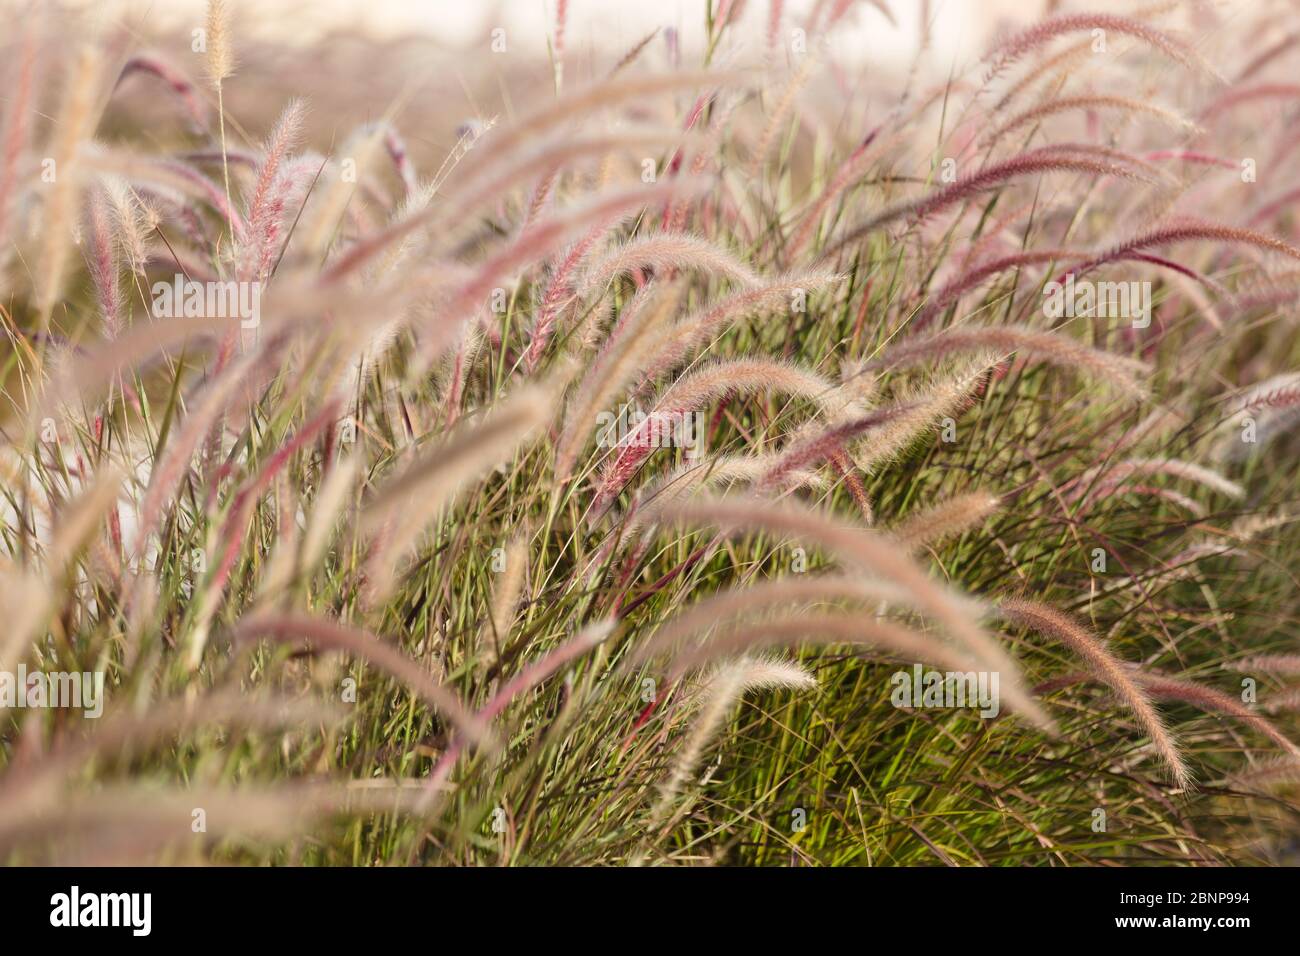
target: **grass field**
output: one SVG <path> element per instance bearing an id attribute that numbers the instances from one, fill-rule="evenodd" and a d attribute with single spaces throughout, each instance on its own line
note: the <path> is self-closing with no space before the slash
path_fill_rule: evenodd
<path id="1" fill-rule="evenodd" d="M 258 6 L 212 3 L 191 29 L 159 31 L 43 5 L 4 38 L 0 141 L 0 476 L 0 855 L 6 862 L 362 865 L 990 865 L 1293 864 L 1300 859 L 1300 561 L 1300 330 L 1299 19 L 1286 1 L 1063 6 L 1001 32 L 966 62 L 942 62 L 919 30 L 900 76 L 845 56 L 839 32 L 887 24 L 904 2 L 701 2 L 698 21 L 614 51 L 564 43 L 578 27 L 552 2 L 544 55 L 521 52 L 494 23 L 425 70 L 420 47 L 327 35 L 304 47 L 269 41 Z M 921 23 L 935 28 L 943 5 L 921 4 Z M 84 696 L 55 699 L 75 674 Z"/>

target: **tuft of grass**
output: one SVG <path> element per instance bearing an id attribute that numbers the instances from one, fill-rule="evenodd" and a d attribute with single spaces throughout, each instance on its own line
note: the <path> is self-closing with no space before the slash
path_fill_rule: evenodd
<path id="1" fill-rule="evenodd" d="M 64 48 L 75 14 L 57 7 L 5 44 L 0 156 L 0 620 L 0 685 L 14 671 L 103 676 L 103 717 L 0 695 L 0 858 L 13 863 L 1061 865 L 1285 862 L 1296 831 L 1300 524 L 1294 484 L 1300 332 L 1295 311 L 1294 133 L 1258 117 L 1293 101 L 1294 8 L 1279 1 L 1231 20 L 1165 3 L 1123 14 L 1079 11 L 1024 25 L 970 65 L 939 63 L 926 23 L 914 67 L 899 78 L 845 58 L 834 40 L 855 15 L 852 3 L 707 8 L 696 48 L 672 30 L 615 56 L 580 51 L 569 4 L 558 4 L 548 59 L 501 59 L 368 41 L 366 84 L 334 35 L 284 47 L 213 1 L 203 61 L 185 59 L 192 37 L 127 29 L 127 44 Z M 895 704 L 890 688 L 914 666 L 999 677 L 1000 709 Z M 1141 320 L 1099 308 L 1049 315 L 1042 293 L 1056 273 L 1066 285 L 1135 283 L 1150 300 Z M 183 280 L 258 289 L 260 311 L 251 325 L 197 304 L 161 315 L 154 286 Z M 453 112 L 427 61 L 437 54 L 472 95 Z M 783 26 L 798 19 L 810 52 L 784 48 Z M 192 807 L 205 806 L 210 830 L 191 829 Z M 1248 39 L 1282 37 L 1255 57 Z M 47 98 L 38 77 L 64 77 Z"/>

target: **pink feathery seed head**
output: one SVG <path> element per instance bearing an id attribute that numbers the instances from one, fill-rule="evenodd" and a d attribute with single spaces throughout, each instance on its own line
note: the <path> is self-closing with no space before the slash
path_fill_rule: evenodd
<path id="1" fill-rule="evenodd" d="M 1225 478 L 1217 472 L 1194 463 L 1173 458 L 1131 458 L 1120 460 L 1088 470 L 1068 483 L 1062 490 L 1063 500 L 1072 501 L 1083 499 L 1086 504 L 1122 486 L 1133 477 L 1160 475 L 1193 482 L 1227 497 L 1240 500 L 1245 497 L 1245 491 L 1240 485 Z"/>
<path id="2" fill-rule="evenodd" d="M 716 163 L 716 158 L 721 149 L 722 136 L 728 125 L 732 113 L 742 98 L 738 93 L 733 92 L 719 104 L 720 90 L 713 89 L 700 96 L 683 125 L 683 134 L 689 134 L 695 127 L 707 108 L 711 108 L 707 123 L 708 130 L 690 165 L 690 174 L 694 177 L 703 176 L 711 163 Z M 661 232 L 682 232 L 691 208 L 690 201 L 670 198 L 665 203 L 660 214 Z M 675 148 L 666 168 L 666 175 L 671 178 L 679 175 L 685 158 L 685 144 L 679 144 Z"/>
<path id="3" fill-rule="evenodd" d="M 714 102 L 717 96 L 717 90 L 712 90 L 698 96 L 694 104 L 682 126 L 683 132 L 688 132 L 694 128 L 704 114 L 706 108 Z M 675 176 L 679 174 L 684 160 L 684 149 L 679 146 L 674 151 L 665 168 L 668 176 Z"/>
<path id="4" fill-rule="evenodd" d="M 1173 737 L 1130 670 L 1121 659 L 1114 656 L 1104 641 L 1071 617 L 1043 604 L 1017 598 L 1006 598 L 999 605 L 999 614 L 1014 624 L 1025 627 L 1066 646 L 1084 661 L 1097 677 L 1109 686 L 1136 717 L 1169 769 L 1171 776 L 1179 786 L 1188 786 L 1191 781 L 1191 771 L 1184 761 Z"/>
<path id="5" fill-rule="evenodd" d="M 266 184 L 274 175 L 279 166 L 295 147 L 302 134 L 307 109 L 305 101 L 301 99 L 292 99 L 282 111 L 270 135 L 263 146 L 259 174 L 259 186 L 261 191 L 265 190 Z M 250 207 L 256 206 L 256 190 Z"/>
<path id="6" fill-rule="evenodd" d="M 1002 645 L 980 627 L 973 608 L 939 583 L 935 582 L 894 541 L 859 526 L 832 521 L 820 512 L 795 502 L 775 503 L 750 496 L 691 500 L 685 503 L 672 503 L 665 508 L 664 520 L 711 525 L 729 534 L 739 531 L 764 529 L 776 533 L 797 535 L 829 549 L 872 576 L 880 576 L 910 593 L 910 603 L 934 616 L 971 655 L 1003 675 L 1003 693 L 1010 704 L 1050 734 L 1056 733 L 1054 721 L 1025 693 L 1020 678 L 1020 669 Z"/>
<path id="7" fill-rule="evenodd" d="M 1288 83 L 1263 83 L 1245 87 L 1233 87 L 1209 104 L 1201 113 L 1201 118 L 1207 121 L 1220 115 L 1243 103 L 1255 100 L 1274 99 L 1300 99 L 1300 84 Z"/>
<path id="8" fill-rule="evenodd" d="M 748 265 L 734 254 L 717 244 L 689 233 L 653 233 L 624 243 L 593 264 L 578 286 L 579 295 L 585 298 L 603 287 L 616 276 L 642 268 L 669 270 L 689 268 L 714 273 L 746 286 L 758 285 L 761 279 Z"/>
<path id="9" fill-rule="evenodd" d="M 567 664 L 597 647 L 613 634 L 616 622 L 609 619 L 582 629 L 578 634 L 527 666 L 501 688 L 490 703 L 477 715 L 485 722 L 496 717 L 512 702 L 522 694 L 537 686 Z"/>
<path id="10" fill-rule="evenodd" d="M 147 53 L 133 56 L 124 64 L 115 84 L 114 91 L 131 75 L 140 73 L 156 77 L 168 87 L 184 107 L 193 130 L 197 133 L 206 133 L 209 128 L 208 110 L 196 93 L 196 87 L 184 72 L 157 54 Z"/>
<path id="11" fill-rule="evenodd" d="M 1011 102 L 1050 74 L 1055 73 L 1058 78 L 1064 75 L 1073 65 L 1073 61 L 1078 61 L 1092 54 L 1093 38 L 1089 36 L 1064 46 L 1049 56 L 1040 57 L 1032 68 L 1028 70 L 1015 82 L 1010 84 L 993 108 L 993 114 L 1001 113 Z M 988 73 L 987 78 L 992 81 L 996 72 L 996 68 Z"/>
<path id="12" fill-rule="evenodd" d="M 553 57 L 554 63 L 555 85 L 557 92 L 562 88 L 563 78 L 565 43 L 565 36 L 568 8 L 568 0 L 557 0 L 555 27 L 553 42 Z"/>
<path id="13" fill-rule="evenodd" d="M 1225 668 L 1244 673 L 1258 672 L 1281 675 L 1300 675 L 1300 654 L 1265 654 L 1255 655 L 1225 664 Z"/>
<path id="14" fill-rule="evenodd" d="M 992 351 L 999 352 L 1021 352 L 1041 361 L 1087 373 L 1137 398 L 1146 392 L 1137 376 L 1149 370 L 1145 363 L 1088 347 L 1058 333 L 1013 326 L 990 326 L 986 327 L 960 327 L 946 330 L 928 338 L 905 342 L 889 349 L 879 358 L 867 365 L 871 369 L 907 367 L 961 353 Z"/>
<path id="15" fill-rule="evenodd" d="M 243 241 L 247 238 L 246 221 L 229 202 L 223 189 L 205 175 L 184 162 L 168 159 L 156 159 L 147 164 L 154 167 L 161 173 L 172 176 L 188 184 L 229 223 L 237 240 Z"/>
<path id="16" fill-rule="evenodd" d="M 972 269 L 965 270 L 930 296 L 927 302 L 911 323 L 911 330 L 916 333 L 927 327 L 936 315 L 966 293 L 999 273 L 1026 266 L 1057 262 L 1061 260 L 1084 259 L 1087 254 L 1076 250 L 1064 249 L 1045 249 L 1019 252 L 985 262 Z"/>
<path id="17" fill-rule="evenodd" d="M 1063 97 L 1047 100 L 1013 117 L 987 135 L 986 142 L 993 142 L 1014 131 L 1039 122 L 1058 113 L 1079 110 L 1095 111 L 1103 109 L 1128 114 L 1140 113 L 1156 117 L 1176 126 L 1191 130 L 1197 130 L 1196 124 L 1172 111 L 1147 101 L 1128 97 L 1101 95 Z"/>
<path id="18" fill-rule="evenodd" d="M 537 219 L 548 203 L 560 178 L 561 168 L 557 165 L 543 173 L 531 195 L 521 228 L 525 228 Z"/>
<path id="19" fill-rule="evenodd" d="M 1243 789 L 1266 792 L 1281 788 L 1292 788 L 1300 783 L 1300 759 L 1292 755 L 1285 755 L 1274 760 L 1252 764 L 1245 769 L 1234 774 L 1230 779 L 1233 786 Z M 1279 703 L 1269 707 L 1280 711 L 1295 711 L 1300 704 L 1300 695 L 1294 689 Z"/>
<path id="20" fill-rule="evenodd" d="M 1155 183 L 1161 182 L 1171 186 L 1180 184 L 1179 178 L 1146 157 L 1122 150 L 1098 144 L 1085 142 L 1061 142 L 1048 144 L 1035 150 L 1039 155 L 1050 155 L 1056 153 L 1080 156 L 1089 156 L 1130 166 L 1144 173 L 1149 181 Z"/>
<path id="21" fill-rule="evenodd" d="M 8 245 L 9 217 L 19 179 L 19 164 L 25 148 L 30 127 L 31 103 L 36 65 L 37 44 L 34 31 L 29 28 L 24 34 L 21 51 L 15 62 L 16 74 L 10 88 L 6 90 L 8 100 L 3 111 L 3 134 L 0 140 L 0 267 L 4 266 Z"/>
<path id="22" fill-rule="evenodd" d="M 1117 261 L 1136 261 L 1150 264 L 1169 270 L 1194 281 L 1212 290 L 1220 296 L 1226 296 L 1228 292 L 1227 288 L 1211 276 L 1166 258 L 1145 252 L 1130 252 Z"/>
<path id="23" fill-rule="evenodd" d="M 253 355 L 210 379 L 200 394 L 192 397 L 191 410 L 154 464 L 140 509 L 136 534 L 140 551 L 145 548 L 148 537 L 159 525 L 166 501 L 187 469 L 194 450 L 213 424 L 227 407 L 252 364 Z"/>
<path id="24" fill-rule="evenodd" d="M 1236 414 L 1261 409 L 1286 409 L 1300 407 L 1300 385 L 1281 387 L 1267 390 L 1260 394 L 1253 396 L 1236 410 Z M 1297 294 L 1293 291 L 1293 296 Z"/>
<path id="25" fill-rule="evenodd" d="M 577 268 L 585 259 L 597 241 L 609 232 L 615 220 L 611 219 L 597 224 L 571 247 L 552 274 L 541 300 L 525 356 L 525 364 L 529 372 L 535 371 L 550 340 L 557 319 L 567 302 L 571 301 L 575 294 L 572 278 Z"/>
<path id="26" fill-rule="evenodd" d="M 1083 12 L 1047 18 L 996 44 L 984 59 L 990 63 L 990 76 L 994 75 L 1019 58 L 1059 37 L 1074 33 L 1100 30 L 1137 39 L 1184 66 L 1207 73 L 1221 80 L 1219 73 L 1187 44 L 1168 33 L 1131 18 L 1112 14 Z"/>
<path id="27" fill-rule="evenodd" d="M 1108 484 L 1098 487 L 1097 498 L 1110 497 L 1112 493 L 1123 495 L 1141 495 L 1161 498 L 1197 517 L 1203 517 L 1206 513 L 1204 507 L 1188 496 L 1168 488 L 1136 484 L 1122 485 L 1118 483 Z"/>
<path id="28" fill-rule="evenodd" d="M 406 684 L 471 740 L 487 744 L 493 743 L 491 732 L 480 719 L 473 715 L 453 691 L 433 679 L 424 667 L 394 644 L 371 634 L 328 619 L 304 615 L 267 613 L 243 616 L 233 630 L 231 640 L 236 646 L 262 639 L 270 639 L 283 643 L 304 640 L 319 649 L 346 652 L 366 661 Z"/>
<path id="29" fill-rule="evenodd" d="M 107 195 L 102 184 L 91 189 L 87 207 L 87 218 L 89 241 L 86 258 L 106 338 L 113 339 L 119 334 L 121 326 L 121 308 L 118 258 L 112 228 L 112 216 Z"/>
<path id="30" fill-rule="evenodd" d="M 491 156 L 523 154 L 523 159 L 509 163 L 489 160 L 481 165 L 461 166 L 457 169 L 473 169 L 467 184 L 440 207 L 429 207 L 395 222 L 356 243 L 325 269 L 325 280 L 333 282 L 357 270 L 385 250 L 437 222 L 443 225 L 475 221 L 476 209 L 493 203 L 499 208 L 512 187 L 557 165 L 564 165 L 582 156 L 607 154 L 611 151 L 632 147 L 657 148 L 674 139 L 658 129 L 647 133 L 623 133 L 577 139 L 565 138 L 536 151 L 526 151 L 518 136 L 503 132 L 490 151 Z M 647 202 L 656 202 L 668 192 L 691 198 L 707 184 L 704 180 L 688 177 L 676 184 L 658 183 L 639 187 Z M 629 219 L 634 207 L 629 203 L 610 209 L 609 193 L 595 199 L 592 209 L 606 208 L 615 219 Z M 521 231 L 537 235 L 538 222 Z"/>
<path id="31" fill-rule="evenodd" d="M 256 234 L 263 227 L 269 195 L 278 175 L 280 168 L 296 145 L 301 135 L 305 113 L 305 106 L 302 100 L 293 100 L 284 110 L 264 145 L 262 156 L 257 171 L 257 177 L 252 196 L 248 204 L 248 219 L 250 231 Z"/>
<path id="32" fill-rule="evenodd" d="M 682 180 L 671 184 L 662 182 L 599 194 L 584 204 L 536 223 L 518 235 L 514 241 L 487 258 L 479 267 L 475 275 L 450 302 L 445 311 L 455 317 L 473 309 L 489 295 L 492 289 L 518 270 L 533 263 L 551 253 L 560 243 L 577 231 L 625 214 L 628 210 L 642 208 L 661 199 L 671 189 L 683 189 L 685 184 L 697 189 L 700 184 Z M 326 272 L 326 278 L 332 280 L 340 278 L 342 273 Z M 625 263 L 626 268 L 636 268 L 638 262 Z M 677 244 L 677 252 L 684 254 L 685 247 Z M 622 264 L 609 277 L 621 270 Z M 611 256 L 602 261 L 609 264 Z"/>
<path id="33" fill-rule="evenodd" d="M 1147 672 L 1134 669 L 1133 676 L 1142 687 L 1152 696 L 1162 700 L 1182 702 L 1208 712 L 1216 712 L 1239 719 L 1273 741 L 1292 756 L 1300 756 L 1300 748 L 1273 724 L 1250 709 L 1238 698 L 1210 687 L 1164 674 Z"/>
<path id="34" fill-rule="evenodd" d="M 954 496 L 913 514 L 890 529 L 890 533 L 913 553 L 944 538 L 962 533 L 977 526 L 1002 506 L 1004 501 L 998 496 L 982 490 Z"/>
<path id="35" fill-rule="evenodd" d="M 1187 241 L 1202 240 L 1226 244 L 1241 244 L 1284 255 L 1300 261 L 1300 249 L 1272 236 L 1248 229 L 1192 217 L 1177 217 L 1161 227 L 1123 242 L 1075 267 L 1060 277 L 1060 281 L 1070 274 L 1078 276 L 1099 266 L 1120 260 L 1135 252 Z"/>
<path id="36" fill-rule="evenodd" d="M 1248 221 L 1249 225 L 1254 226 L 1264 223 L 1274 218 L 1281 212 L 1293 206 L 1300 197 L 1300 185 L 1287 190 L 1275 198 L 1268 201 L 1252 214 Z"/>
<path id="37" fill-rule="evenodd" d="M 1300 298 L 1300 274 L 1293 274 L 1284 281 L 1269 281 L 1243 291 L 1228 299 L 1223 305 L 1225 313 L 1231 315 L 1241 315 L 1256 309 L 1281 306 L 1290 307 Z"/>
<path id="38" fill-rule="evenodd" d="M 393 126 L 387 125 L 384 132 L 383 143 L 386 152 L 403 186 L 403 195 L 412 196 L 418 189 L 418 177 L 405 140 Z"/>
<path id="39" fill-rule="evenodd" d="M 908 403 L 876 410 L 835 425 L 792 445 L 756 483 L 755 490 L 761 493 L 781 486 L 792 473 L 813 467 L 840 454 L 848 442 L 882 426 L 917 407 L 917 403 Z"/>
<path id="40" fill-rule="evenodd" d="M 781 94 L 767 111 L 767 118 L 753 145 L 744 173 L 747 179 L 753 181 L 765 169 L 768 157 L 787 116 L 794 108 L 799 92 L 811 77 L 816 58 L 812 56 L 800 57 Z"/>
<path id="41" fill-rule="evenodd" d="M 828 33 L 847 15 L 849 11 L 858 0 L 834 0 L 826 17 L 825 24 L 821 26 L 820 19 L 820 14 L 825 5 L 825 0 L 817 0 L 806 22 L 810 33 L 814 28 Z M 897 21 L 893 13 L 884 0 L 861 0 L 875 9 L 888 21 L 891 26 L 897 26 Z"/>
<path id="42" fill-rule="evenodd" d="M 784 10 L 784 0 L 769 0 L 769 11 L 766 40 L 769 53 L 777 46 L 782 17 Z"/>
<path id="43" fill-rule="evenodd" d="M 1236 171 L 1239 167 L 1239 163 L 1235 160 L 1217 156 L 1193 150 L 1170 149 L 1148 152 L 1142 158 L 1149 161 L 1174 160 L 1202 165 L 1210 165 Z"/>
<path id="44" fill-rule="evenodd" d="M 322 158 L 309 154 L 290 159 L 283 163 L 269 184 L 257 210 L 256 220 L 250 224 L 247 240 L 241 251 L 240 273 L 248 279 L 258 281 L 264 280 L 272 270 L 281 252 L 286 225 L 305 200 L 309 189 L 321 167 Z"/>
<path id="45" fill-rule="evenodd" d="M 705 365 L 675 381 L 655 403 L 653 410 L 639 426 L 624 437 L 616 447 L 614 460 L 607 465 L 599 481 L 592 512 L 595 516 L 603 514 L 653 450 L 651 436 L 670 427 L 681 416 L 695 411 L 709 402 L 736 395 L 745 395 L 774 390 L 820 402 L 829 399 L 836 388 L 831 382 L 811 372 L 793 365 L 762 359 L 719 360 Z"/>
<path id="46" fill-rule="evenodd" d="M 595 116 L 600 109 L 638 100 L 650 96 L 693 88 L 718 88 L 742 85 L 747 78 L 744 72 L 712 69 L 614 77 L 592 83 L 582 89 L 567 93 L 556 101 L 532 114 L 521 118 L 494 134 L 495 147 L 499 155 L 509 155 L 523 146 L 535 141 L 538 135 L 577 117 Z"/>
<path id="47" fill-rule="evenodd" d="M 687 316 L 678 322 L 658 356 L 647 367 L 647 380 L 652 380 L 731 325 L 734 321 L 746 315 L 763 315 L 791 305 L 793 296 L 801 292 L 806 294 L 843 279 L 828 272 L 804 272 L 776 277 L 766 285 L 743 290 L 710 303 L 701 311 Z"/>
<path id="48" fill-rule="evenodd" d="M 1272 46 L 1264 50 L 1245 66 L 1235 79 L 1234 84 L 1238 86 L 1269 63 L 1289 50 L 1300 42 L 1300 31 L 1292 31 Z"/>
<path id="49" fill-rule="evenodd" d="M 569 663 L 596 648 L 613 634 L 616 622 L 611 619 L 590 625 L 546 654 L 530 663 L 504 685 L 483 708 L 472 716 L 478 726 L 486 728 L 518 698 L 537 687 Z M 466 745 L 466 739 L 457 739 L 448 748 L 430 773 L 428 786 L 429 790 L 438 790 L 450 774 Z"/>
<path id="50" fill-rule="evenodd" d="M 851 230 L 823 254 L 823 258 L 829 258 L 866 235 L 895 220 L 905 217 L 918 221 L 956 204 L 1021 177 L 1053 172 L 1073 172 L 1150 182 L 1158 181 L 1143 170 L 1124 163 L 1098 159 L 1091 155 L 1070 154 L 1048 147 L 1027 152 L 987 166 L 970 176 L 933 191 L 925 196 L 889 207 Z"/>
<path id="51" fill-rule="evenodd" d="M 322 430 L 338 419 L 338 404 L 332 400 L 310 420 L 302 425 L 291 440 L 278 450 L 258 472 L 247 479 L 236 493 L 220 537 L 224 547 L 206 586 L 208 595 L 220 595 L 224 590 L 248 534 L 249 516 L 257 497 L 263 494 L 296 453 L 317 437 Z M 214 479 L 209 495 L 215 496 L 217 483 Z"/>

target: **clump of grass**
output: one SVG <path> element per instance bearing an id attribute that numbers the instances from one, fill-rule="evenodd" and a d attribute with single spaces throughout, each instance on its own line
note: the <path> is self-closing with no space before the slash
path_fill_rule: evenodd
<path id="1" fill-rule="evenodd" d="M 740 3 L 707 20 L 698 65 L 671 36 L 667 73 L 652 64 L 653 35 L 614 60 L 583 63 L 561 2 L 548 63 L 524 59 L 466 116 L 447 117 L 392 48 L 375 49 L 373 86 L 316 69 L 336 41 L 321 38 L 309 72 L 272 44 L 242 50 L 226 4 L 212 2 L 201 84 L 180 67 L 189 36 L 142 37 L 140 49 L 64 49 L 35 27 L 14 39 L 0 135 L 0 276 L 6 351 L 0 365 L 0 669 L 104 674 L 105 717 L 0 702 L 0 853 L 7 862 L 421 863 L 1088 864 L 1139 861 L 1271 862 L 1295 828 L 1297 547 L 1293 483 L 1297 413 L 1293 184 L 1277 161 L 1260 195 L 1232 157 L 1289 153 L 1292 134 L 1252 118 L 1292 99 L 1285 39 L 1261 56 L 1239 57 L 1254 29 L 1296 14 L 1280 5 L 1220 28 L 1222 47 L 1178 28 L 1197 21 L 1168 3 L 1123 15 L 1074 11 L 1023 28 L 964 73 L 936 63 L 927 42 L 907 79 L 823 84 L 852 70 L 829 43 L 795 63 L 778 54 L 785 5 L 747 18 Z M 998 675 L 1005 719 L 961 708 L 894 707 L 890 673 L 914 664 Z M 209 313 L 156 316 L 152 288 L 177 279 L 258 284 L 256 330 Z M 1146 282 L 1150 323 L 1106 312 L 1048 317 L 1040 294 L 1055 272 L 1074 282 Z M 802 28 L 823 39 L 845 24 L 851 3 L 815 4 Z M 1086 69 L 1093 30 L 1124 40 L 1123 55 Z M 222 824 L 195 835 L 183 806 L 219 807 Z M 691 448 L 652 443 L 689 416 Z M 1147 56 L 1174 63 L 1139 99 Z M 1089 825 L 1099 801 L 1123 826 L 1099 835 Z M 792 805 L 812 822 L 796 836 L 786 825 Z M 37 77 L 64 77 L 47 105 Z M 1102 135 L 1096 110 L 1124 117 Z M 480 57 L 451 64 L 471 78 Z"/>

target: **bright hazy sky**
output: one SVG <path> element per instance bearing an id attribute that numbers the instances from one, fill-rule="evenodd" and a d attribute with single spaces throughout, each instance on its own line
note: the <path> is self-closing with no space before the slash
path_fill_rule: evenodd
<path id="1" fill-rule="evenodd" d="M 433 33 L 455 40 L 476 36 L 489 18 L 500 19 L 511 44 L 541 52 L 554 25 L 555 0 L 506 0 L 498 6 L 488 0 L 249 0 L 254 22 L 264 22 L 267 14 L 284 24 L 301 17 L 305 40 L 326 24 L 364 27 L 365 31 L 392 36 L 414 32 Z M 566 44 L 573 52 L 598 47 L 615 54 L 627 49 L 656 26 L 678 26 L 687 48 L 703 33 L 705 0 L 570 0 Z M 1042 12 L 1042 0 L 932 0 L 933 44 L 940 63 L 977 56 L 1001 15 L 1022 21 Z M 887 0 L 900 23 L 896 29 L 865 0 L 858 0 L 855 26 L 837 32 L 836 51 L 891 65 L 908 62 L 917 42 L 920 0 Z M 95 0 L 95 5 L 128 9 L 155 22 L 202 23 L 204 3 L 200 0 Z M 748 31 L 758 42 L 767 20 L 768 0 L 750 0 L 743 17 Z M 809 0 L 787 0 L 787 27 L 796 25 L 811 4 Z"/>

